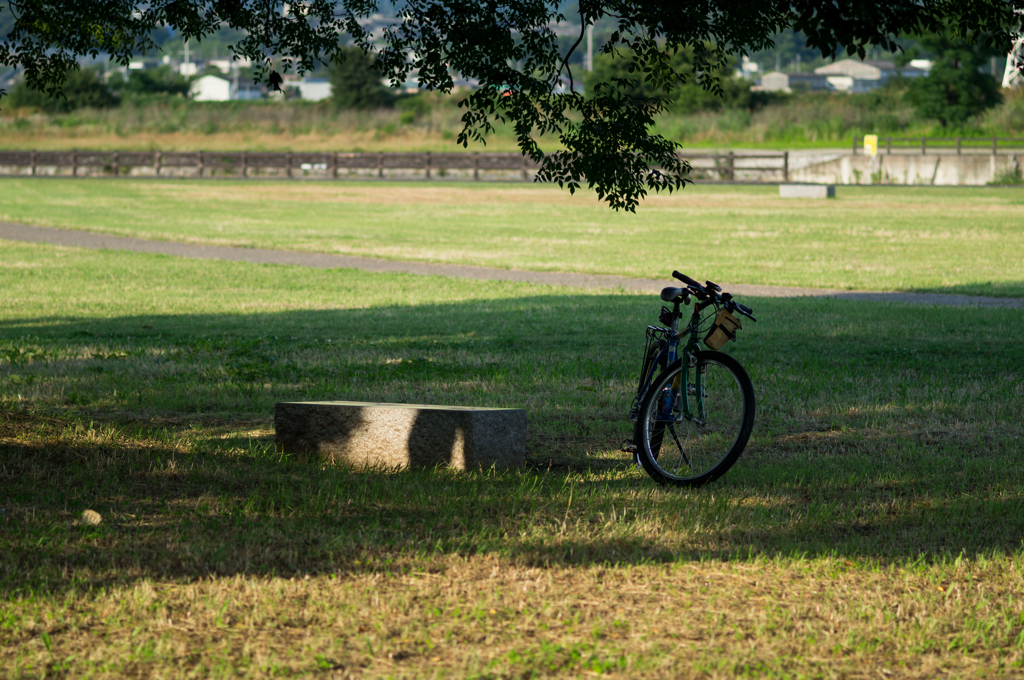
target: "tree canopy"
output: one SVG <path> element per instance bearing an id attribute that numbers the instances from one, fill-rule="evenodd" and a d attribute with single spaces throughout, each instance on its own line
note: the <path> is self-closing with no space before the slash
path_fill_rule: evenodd
<path id="1" fill-rule="evenodd" d="M 107 108 L 117 105 L 119 98 L 116 92 L 102 81 L 94 69 L 70 70 L 62 88 L 61 97 L 28 87 L 25 82 L 19 82 L 13 87 L 5 103 L 13 108 L 26 107 L 35 107 L 51 113 L 72 111 L 79 108 L 89 107 L 94 108 Z"/>
<path id="2" fill-rule="evenodd" d="M 947 32 L 923 36 L 913 51 L 908 51 L 908 57 L 919 49 L 933 56 L 933 65 L 928 75 L 912 81 L 910 92 L 915 105 L 921 115 L 938 120 L 943 127 L 960 128 L 971 118 L 1000 103 L 1002 99 L 999 89 L 1000 84 L 993 75 L 985 72 L 991 58 L 1002 55 L 982 45 L 972 44 Z"/>
<path id="3" fill-rule="evenodd" d="M 556 0 L 396 0 L 396 21 L 371 32 L 366 21 L 380 12 L 380 2 L 365 0 L 7 0 L 16 22 L 0 45 L 0 64 L 22 66 L 29 86 L 55 94 L 80 56 L 107 53 L 120 64 L 155 48 L 154 32 L 169 26 L 196 42 L 225 26 L 241 32 L 231 49 L 236 55 L 253 60 L 257 75 L 275 88 L 286 71 L 308 72 L 324 61 L 342 62 L 347 42 L 375 55 L 375 67 L 395 85 L 403 84 L 414 71 L 422 90 L 452 91 L 453 72 L 480 84 L 460 102 L 464 110 L 460 144 L 483 141 L 498 120 L 513 126 L 522 152 L 542 164 L 537 178 L 575 189 L 586 183 L 613 207 L 633 210 L 648 190 L 671 190 L 683 187 L 689 168 L 671 141 L 650 132 L 655 116 L 667 107 L 675 88 L 697 79 L 705 91 L 720 94 L 730 55 L 747 54 L 772 46 L 772 36 L 789 27 L 806 34 L 808 45 L 828 58 L 843 52 L 863 58 L 874 45 L 891 52 L 900 50 L 897 36 L 949 31 L 953 37 L 1008 53 L 1015 28 L 1014 11 L 1024 8 L 1024 0 L 771 0 L 755 3 L 737 0 L 580 0 L 575 20 L 580 27 L 608 18 L 616 27 L 600 52 L 627 61 L 626 76 L 596 84 L 584 98 L 554 29 L 566 20 Z M 640 82 L 648 84 L 659 96 L 634 96 Z M 547 134 L 558 151 L 545 153 L 540 142 Z M 682 70 L 674 55 L 682 49 L 688 51 Z M 582 30 L 569 51 L 577 50 L 585 37 Z"/>
<path id="4" fill-rule="evenodd" d="M 381 75 L 375 66 L 372 55 L 365 53 L 357 47 L 345 48 L 344 58 L 330 67 L 331 98 L 335 106 L 340 109 L 361 109 L 380 108 L 392 105 L 394 101 L 394 93 L 381 85 Z"/>

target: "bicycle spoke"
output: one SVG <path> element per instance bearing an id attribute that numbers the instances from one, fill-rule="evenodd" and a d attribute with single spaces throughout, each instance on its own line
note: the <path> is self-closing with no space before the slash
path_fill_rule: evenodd
<path id="1" fill-rule="evenodd" d="M 749 434 L 749 425 L 745 424 L 748 398 L 752 407 L 752 397 L 746 397 L 737 372 L 742 370 L 724 358 L 704 360 L 698 368 L 701 378 L 697 387 L 679 377 L 687 372 L 682 367 L 662 374 L 651 385 L 652 394 L 645 399 L 638 423 L 638 443 L 644 443 L 644 458 L 652 468 L 652 473 L 682 483 L 711 479 L 732 464 L 741 435 L 744 441 Z M 671 443 L 666 437 L 666 429 L 671 438 Z"/>
<path id="2" fill-rule="evenodd" d="M 686 455 L 685 449 L 680 441 L 675 429 L 674 425 L 669 425 L 669 430 L 679 450 L 679 454 L 685 462 L 687 467 L 692 469 L 689 459 Z M 679 470 L 679 466 L 676 466 L 675 470 Z"/>

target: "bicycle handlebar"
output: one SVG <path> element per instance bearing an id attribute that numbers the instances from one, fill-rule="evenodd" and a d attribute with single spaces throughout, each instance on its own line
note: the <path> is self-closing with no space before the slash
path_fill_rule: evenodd
<path id="1" fill-rule="evenodd" d="M 677 271 L 673 271 L 672 274 L 673 277 L 685 283 L 689 286 L 695 287 L 700 293 L 708 294 L 704 287 L 699 284 L 698 282 L 683 274 Z"/>
<path id="2" fill-rule="evenodd" d="M 710 281 L 706 281 L 706 286 L 703 286 L 693 279 L 674 269 L 672 276 L 686 284 L 694 293 L 700 299 L 709 299 L 716 304 L 721 303 L 725 303 L 727 309 L 731 311 L 735 311 L 749 318 L 753 321 L 757 321 L 752 312 L 751 308 L 737 302 L 727 293 L 719 294 L 722 290 L 720 286 Z"/>

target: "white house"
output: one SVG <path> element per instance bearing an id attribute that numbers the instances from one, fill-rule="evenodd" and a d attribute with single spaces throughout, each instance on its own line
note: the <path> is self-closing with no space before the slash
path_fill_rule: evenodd
<path id="1" fill-rule="evenodd" d="M 926 74 L 923 70 L 912 66 L 898 67 L 891 61 L 844 59 L 818 68 L 813 72 L 826 78 L 830 88 L 838 91 L 851 92 L 864 92 L 878 87 L 885 83 L 889 78 L 899 75 L 910 78 L 917 77 Z"/>
<path id="2" fill-rule="evenodd" d="M 231 99 L 232 90 L 231 83 L 226 79 L 210 75 L 206 75 L 192 82 L 189 89 L 189 96 L 196 101 L 227 101 Z"/>
<path id="3" fill-rule="evenodd" d="M 795 89 L 816 91 L 829 89 L 827 78 L 821 75 L 812 73 L 785 73 L 774 71 L 763 75 L 760 80 L 761 90 L 766 91 L 781 91 L 790 92 Z"/>
<path id="4" fill-rule="evenodd" d="M 302 100 L 318 101 L 330 98 L 332 91 L 331 83 L 325 79 L 305 79 L 295 84 Z"/>

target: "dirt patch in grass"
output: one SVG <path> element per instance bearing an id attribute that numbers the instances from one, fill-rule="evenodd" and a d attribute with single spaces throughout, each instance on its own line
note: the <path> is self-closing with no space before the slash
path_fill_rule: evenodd
<path id="1" fill-rule="evenodd" d="M 453 182 L 423 183 L 378 182 L 371 180 L 357 180 L 349 182 L 311 182 L 275 183 L 272 195 L 274 201 L 305 203 L 327 203 L 383 205 L 446 205 L 451 206 L 538 203 L 557 205 L 579 204 L 598 205 L 592 197 L 579 196 L 574 197 L 551 186 L 526 184 L 519 186 L 501 185 L 499 192 L 486 185 L 472 184 L 461 186 Z M 152 183 L 145 190 L 153 194 L 200 200 L 223 200 L 244 202 L 263 201 L 267 199 L 267 187 L 258 182 L 229 182 L 213 184 L 197 183 Z"/>

